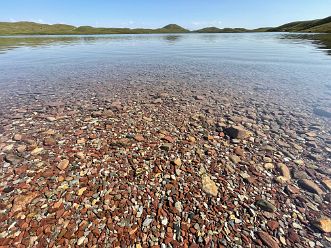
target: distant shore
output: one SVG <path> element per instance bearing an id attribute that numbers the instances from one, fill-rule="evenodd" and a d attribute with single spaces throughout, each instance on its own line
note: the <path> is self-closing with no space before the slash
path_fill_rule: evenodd
<path id="1" fill-rule="evenodd" d="M 235 33 L 258 32 L 290 32 L 313 33 L 331 33 L 331 16 L 323 19 L 304 21 L 300 21 L 288 23 L 277 27 L 263 27 L 254 29 L 238 28 L 229 28 L 207 27 L 196 30 L 188 30 L 176 24 L 170 24 L 163 27 L 155 29 L 139 28 L 109 28 L 86 26 L 81 26 L 77 27 L 72 25 L 62 24 L 44 24 L 32 22 L 0 22 L 0 35 L 81 35 L 110 34 L 151 34 L 174 33 Z"/>

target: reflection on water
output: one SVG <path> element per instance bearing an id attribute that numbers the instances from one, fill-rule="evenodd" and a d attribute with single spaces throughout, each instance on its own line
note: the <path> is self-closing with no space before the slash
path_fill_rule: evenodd
<path id="1" fill-rule="evenodd" d="M 325 85 L 330 85 L 331 79 L 331 59 L 330 54 L 331 35 L 321 34 L 260 33 L 224 33 L 222 34 L 171 34 L 107 35 L 69 35 L 27 36 L 0 36 L 0 88 L 4 85 L 35 85 L 37 81 L 42 85 L 46 83 L 81 81 L 103 81 L 108 80 L 110 76 L 118 78 L 128 75 L 128 77 L 151 74 L 158 80 L 164 77 L 181 77 L 189 81 L 201 77 L 216 82 L 239 82 L 246 85 L 259 83 L 279 86 L 298 85 L 309 85 L 309 91 L 319 89 L 325 90 Z"/>
<path id="2" fill-rule="evenodd" d="M 85 44 L 93 44 L 97 42 L 111 42 L 139 40 L 141 41 L 150 39 L 152 35 L 147 35 L 87 35 L 83 36 L 75 35 L 68 36 L 58 35 L 48 35 L 42 36 L 38 35 L 34 36 L 0 36 L 0 54 L 10 50 L 21 47 L 31 47 L 56 46 L 66 45 Z M 174 43 L 179 41 L 185 36 L 179 35 L 162 35 L 158 36 L 153 37 L 170 43 Z"/>
<path id="3" fill-rule="evenodd" d="M 287 34 L 283 35 L 282 39 L 292 40 L 296 40 L 297 42 L 308 41 L 315 45 L 320 49 L 325 50 L 330 56 L 331 54 L 331 34 L 296 34 L 290 33 L 292 34 Z"/>
<path id="4" fill-rule="evenodd" d="M 182 37 L 181 35 L 165 35 L 167 36 L 163 36 L 164 40 L 168 41 L 170 43 L 175 43 L 179 41 Z"/>
<path id="5" fill-rule="evenodd" d="M 134 40 L 144 41 L 153 39 L 158 40 L 163 40 L 170 44 L 174 44 L 180 42 L 184 39 L 192 38 L 192 35 L 197 39 L 206 42 L 216 42 L 223 39 L 227 40 L 232 37 L 240 38 L 240 34 L 197 34 L 156 35 L 152 35 L 87 35 L 83 36 L 75 35 L 69 36 L 57 35 L 35 36 L 0 36 L 0 54 L 10 50 L 21 47 L 34 47 L 53 46 L 85 44 L 93 44 L 97 42 L 104 42 L 108 43 L 122 41 L 130 41 Z M 291 43 L 305 44 L 308 43 L 313 45 L 320 49 L 325 51 L 331 56 L 331 34 L 298 34 L 294 33 L 278 34 L 280 33 L 274 35 L 275 38 L 281 40 Z M 266 34 L 267 37 L 270 34 Z"/>
<path id="6" fill-rule="evenodd" d="M 77 44 L 81 42 L 90 43 L 96 40 L 104 39 L 102 37 L 86 36 L 21 36 L 1 37 L 0 35 L 0 52 L 4 52 L 10 50 L 21 47 L 35 47 L 63 45 Z M 120 37 L 109 37 L 106 39 L 117 39 Z M 123 39 L 123 37 L 120 38 Z"/>

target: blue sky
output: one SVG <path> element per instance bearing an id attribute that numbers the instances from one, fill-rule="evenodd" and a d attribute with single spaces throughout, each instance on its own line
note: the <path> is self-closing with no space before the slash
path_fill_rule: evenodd
<path id="1" fill-rule="evenodd" d="M 209 26 L 226 27 L 241 27 L 252 28 L 266 26 L 275 26 L 292 21 L 313 19 L 326 17 L 331 15 L 331 0 L 214 0 L 1 0 L 0 21 L 18 21 L 25 20 L 46 23 L 63 23 L 75 25 L 86 25 L 108 27 L 147 27 L 151 28 L 160 27 L 170 23 L 176 23 L 187 28 L 192 29 Z"/>

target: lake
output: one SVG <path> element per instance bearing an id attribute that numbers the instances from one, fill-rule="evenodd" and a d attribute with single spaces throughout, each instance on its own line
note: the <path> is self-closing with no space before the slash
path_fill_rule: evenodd
<path id="1" fill-rule="evenodd" d="M 284 98 L 292 101 L 293 97 L 313 105 L 328 105 L 324 99 L 330 95 L 331 75 L 331 40 L 330 35 L 324 34 L 257 33 L 250 33 L 224 34 L 176 34 L 120 35 L 48 36 L 34 36 L 0 37 L 0 84 L 4 92 L 14 94 L 20 91 L 27 91 L 42 90 L 49 86 L 68 86 L 78 83 L 118 81 L 118 83 L 140 81 L 157 81 L 162 79 L 190 81 L 202 84 L 209 82 L 216 84 L 250 89 L 254 88 L 276 90 L 282 102 Z"/>
<path id="2" fill-rule="evenodd" d="M 331 247 L 330 241 L 331 161 L 331 69 L 330 36 L 320 34 L 260 33 L 236 34 L 189 34 L 53 36 L 0 37 L 0 245 L 12 247 L 21 242 L 25 247 L 69 246 L 94 244 L 99 247 L 156 247 L 207 247 L 249 247 L 266 245 L 272 247 Z"/>

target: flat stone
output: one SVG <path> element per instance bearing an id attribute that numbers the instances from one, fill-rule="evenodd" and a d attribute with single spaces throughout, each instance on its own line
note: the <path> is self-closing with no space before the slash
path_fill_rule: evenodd
<path id="1" fill-rule="evenodd" d="M 242 127 L 238 126 L 232 126 L 228 128 L 227 128 L 224 130 L 225 132 L 230 138 L 235 139 L 244 139 L 250 136 L 250 132 L 246 130 Z"/>
<path id="2" fill-rule="evenodd" d="M 151 102 L 154 104 L 159 104 L 163 103 L 163 100 L 160 98 L 158 98 L 154 100 Z"/>
<path id="3" fill-rule="evenodd" d="M 22 135 L 20 134 L 15 134 L 13 138 L 15 141 L 21 141 L 22 139 Z"/>
<path id="4" fill-rule="evenodd" d="M 78 247 L 79 246 L 83 244 L 85 240 L 86 239 L 88 239 L 84 236 L 83 236 L 79 238 L 77 242 Z"/>
<path id="5" fill-rule="evenodd" d="M 84 152 L 77 152 L 75 155 L 76 157 L 80 159 L 84 159 L 85 157 L 85 156 Z"/>
<path id="6" fill-rule="evenodd" d="M 44 149 L 45 148 L 38 147 L 36 148 L 35 149 L 31 151 L 31 155 L 37 155 L 41 153 Z"/>
<path id="7" fill-rule="evenodd" d="M 143 225 L 145 227 L 146 227 L 150 225 L 153 221 L 153 218 L 148 217 L 144 220 Z"/>
<path id="8" fill-rule="evenodd" d="M 182 164 L 181 160 L 182 159 L 178 158 L 173 161 L 173 162 L 176 166 L 180 167 Z"/>
<path id="9" fill-rule="evenodd" d="M 92 112 L 91 115 L 93 118 L 97 118 L 102 116 L 103 113 L 100 111 L 94 111 L 96 112 Z"/>
<path id="10" fill-rule="evenodd" d="M 244 150 L 239 147 L 236 147 L 234 150 L 235 154 L 239 156 L 243 156 L 244 154 Z"/>
<path id="11" fill-rule="evenodd" d="M 275 168 L 273 167 L 275 167 L 273 163 L 266 163 L 265 162 L 264 167 L 266 170 L 271 170 Z"/>
<path id="12" fill-rule="evenodd" d="M 282 177 L 286 180 L 290 180 L 291 178 L 290 170 L 289 169 L 286 165 L 282 163 L 278 163 L 277 165 L 278 169 L 279 170 Z"/>
<path id="13" fill-rule="evenodd" d="M 81 196 L 87 189 L 87 187 L 82 187 L 84 188 L 80 188 L 77 193 L 78 196 Z"/>
<path id="14" fill-rule="evenodd" d="M 272 231 L 276 230 L 279 226 L 279 225 L 278 221 L 272 220 L 271 220 L 267 222 L 267 225 L 270 229 Z"/>
<path id="15" fill-rule="evenodd" d="M 192 143 L 195 143 L 196 142 L 196 138 L 192 136 L 188 136 L 188 140 Z"/>
<path id="16" fill-rule="evenodd" d="M 197 95 L 193 97 L 197 100 L 204 100 L 204 97 L 200 95 Z"/>
<path id="17" fill-rule="evenodd" d="M 309 191 L 313 193 L 315 193 L 319 195 L 320 195 L 324 194 L 323 190 L 315 183 L 311 180 L 307 179 L 302 179 L 298 181 L 298 183 L 300 187 Z"/>
<path id="18" fill-rule="evenodd" d="M 160 147 L 161 150 L 168 151 L 172 148 L 172 145 L 169 143 L 165 143 L 167 144 L 162 144 Z"/>
<path id="19" fill-rule="evenodd" d="M 47 120 L 51 122 L 57 121 L 56 120 L 56 118 L 54 117 L 50 116 L 45 118 L 47 119 Z"/>
<path id="20" fill-rule="evenodd" d="M 183 210 L 183 207 L 180 201 L 178 201 L 175 203 L 175 207 L 178 211 L 180 214 Z"/>
<path id="21" fill-rule="evenodd" d="M 314 108 L 313 112 L 315 112 L 313 113 L 319 116 L 330 118 L 331 118 L 331 110 L 326 108 Z"/>
<path id="22" fill-rule="evenodd" d="M 230 160 L 234 163 L 239 163 L 241 160 L 239 156 L 235 155 L 231 155 L 230 157 L 229 155 Z"/>
<path id="23" fill-rule="evenodd" d="M 43 144 L 46 146 L 52 146 L 56 145 L 57 141 L 56 143 L 56 140 L 50 137 L 48 137 L 44 139 Z"/>
<path id="24" fill-rule="evenodd" d="M 317 219 L 313 221 L 312 220 L 312 225 L 322 231 L 322 232 L 329 233 L 331 232 L 331 219 L 327 217 L 322 217 Z"/>
<path id="25" fill-rule="evenodd" d="M 203 191 L 215 197 L 217 196 L 218 192 L 218 188 L 215 183 L 208 175 L 204 174 L 201 176 L 202 180 L 202 187 Z"/>
<path id="26" fill-rule="evenodd" d="M 307 173 L 303 170 L 301 170 L 297 168 L 295 169 L 294 169 L 292 173 L 293 173 L 293 177 L 296 179 L 307 179 L 309 177 Z"/>
<path id="27" fill-rule="evenodd" d="M 263 210 L 269 212 L 275 212 L 277 210 L 275 206 L 270 202 L 266 200 L 262 199 L 258 200 L 257 200 L 255 204 L 256 205 L 262 209 Z"/>
<path id="28" fill-rule="evenodd" d="M 298 194 L 300 193 L 300 189 L 297 187 L 293 185 L 287 185 L 285 189 L 286 193 L 290 194 L 288 195 Z"/>
<path id="29" fill-rule="evenodd" d="M 65 159 L 63 160 L 61 160 L 59 164 L 58 163 L 57 168 L 61 170 L 65 170 L 68 166 L 69 164 L 69 160 Z"/>
<path id="30" fill-rule="evenodd" d="M 296 231 L 292 228 L 291 227 L 288 231 L 288 238 L 291 242 L 295 243 L 300 241 L 300 238 Z"/>
<path id="31" fill-rule="evenodd" d="M 13 154 L 7 154 L 5 157 L 5 161 L 13 165 L 17 165 L 21 163 L 23 160 L 23 159 Z"/>
<path id="32" fill-rule="evenodd" d="M 29 193 L 24 195 L 20 195 L 14 198 L 13 205 L 11 211 L 13 212 L 20 211 L 26 208 L 26 206 L 32 202 L 32 200 L 38 196 L 38 193 L 36 192 L 31 192 Z"/>
<path id="33" fill-rule="evenodd" d="M 134 136 L 134 139 L 139 142 L 140 142 L 144 141 L 144 137 L 142 135 L 138 134 Z"/>
<path id="34" fill-rule="evenodd" d="M 27 145 L 19 145 L 16 150 L 17 150 L 17 152 L 21 153 L 25 152 L 27 147 L 25 146 Z"/>
<path id="35" fill-rule="evenodd" d="M 324 186 L 330 191 L 331 191 L 331 179 L 325 179 L 321 181 Z"/>
<path id="36" fill-rule="evenodd" d="M 279 248 L 279 246 L 276 240 L 266 232 L 262 231 L 261 231 L 257 232 L 257 233 L 259 237 L 262 241 L 263 244 L 270 248 Z"/>

